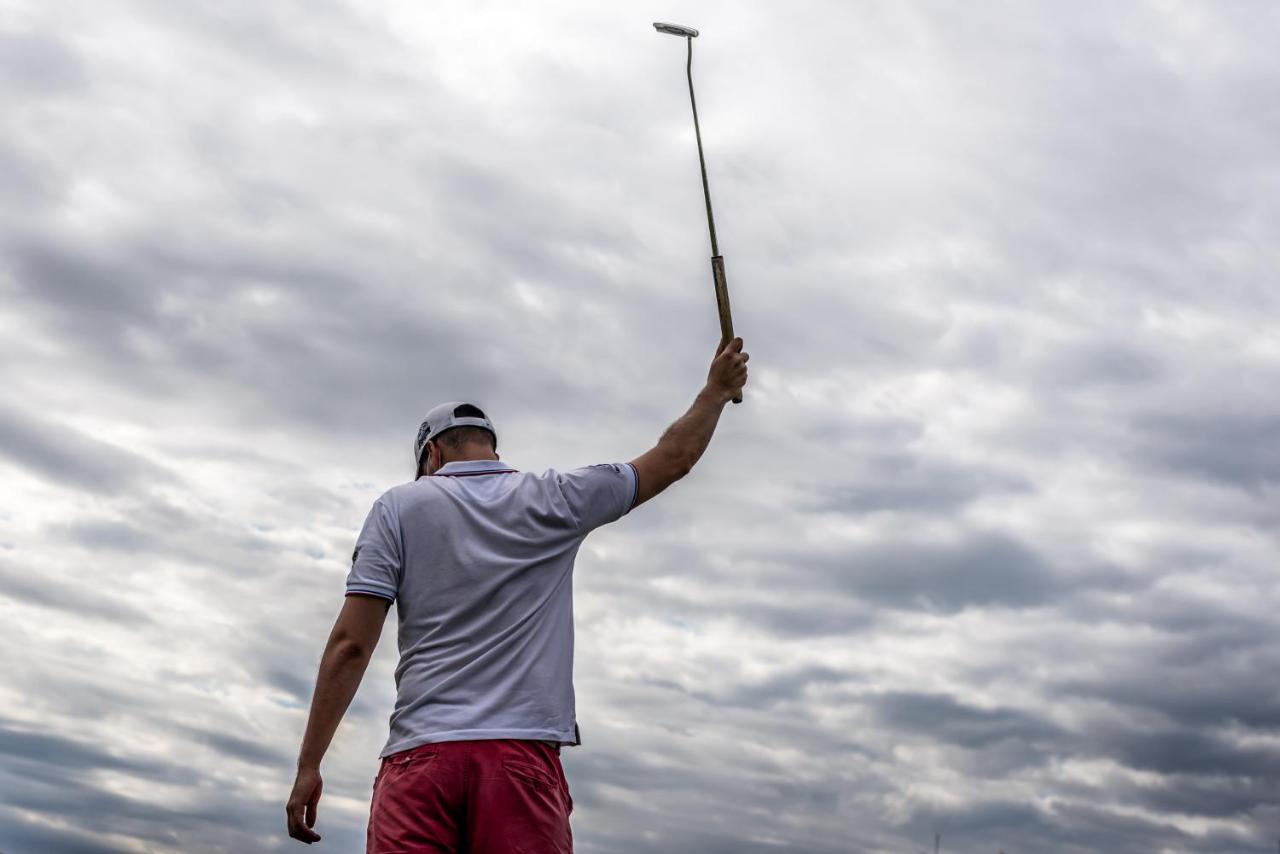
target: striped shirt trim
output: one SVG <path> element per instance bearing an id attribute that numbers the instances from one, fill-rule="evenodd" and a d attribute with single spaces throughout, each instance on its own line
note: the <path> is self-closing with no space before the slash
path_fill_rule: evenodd
<path id="1" fill-rule="evenodd" d="M 492 474 L 507 473 L 518 473 L 518 470 L 508 469 L 495 469 L 493 470 L 485 470 L 468 472 L 450 473 L 440 473 L 428 476 L 435 477 L 463 477 Z"/>
<path id="2" fill-rule="evenodd" d="M 630 504 L 627 511 L 628 512 L 635 507 L 635 503 L 638 496 L 638 471 L 632 463 L 628 462 L 627 465 L 632 469 L 633 475 L 633 492 Z"/>
<path id="3" fill-rule="evenodd" d="M 353 594 L 374 596 L 394 602 L 396 596 L 380 591 L 352 587 L 347 589 L 345 595 L 353 595 Z"/>

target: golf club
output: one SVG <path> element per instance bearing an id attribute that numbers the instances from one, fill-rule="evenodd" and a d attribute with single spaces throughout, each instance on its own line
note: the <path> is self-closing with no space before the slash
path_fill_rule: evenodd
<path id="1" fill-rule="evenodd" d="M 706 169 L 701 140 L 691 71 L 692 57 L 692 38 L 699 34 L 696 29 L 668 23 L 655 22 L 653 26 L 660 32 L 685 37 L 688 45 L 687 75 L 695 128 L 712 251 L 711 263 L 722 334 L 719 350 L 723 349 L 734 337 L 729 298 L 723 260 L 718 248 Z M 742 403 L 741 392 L 732 399 L 734 403 Z"/>

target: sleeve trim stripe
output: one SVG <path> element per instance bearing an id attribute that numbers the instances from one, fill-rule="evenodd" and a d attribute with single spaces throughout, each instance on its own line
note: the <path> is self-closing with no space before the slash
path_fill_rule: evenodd
<path id="1" fill-rule="evenodd" d="M 355 586 L 346 588 L 346 596 L 355 593 L 360 594 L 373 595 L 394 601 L 396 595 L 385 592 L 387 591 L 368 588 L 354 587 Z"/>
<path id="2" fill-rule="evenodd" d="M 633 487 L 631 500 L 629 506 L 628 504 L 627 512 L 634 508 L 636 499 L 638 498 L 638 472 L 636 468 L 632 463 L 628 462 L 627 465 L 632 469 L 632 479 Z"/>
<path id="3" fill-rule="evenodd" d="M 369 589 L 378 590 L 389 594 L 393 594 L 397 591 L 394 585 L 384 583 L 376 579 L 358 578 L 350 578 L 346 585 L 348 589 Z"/>

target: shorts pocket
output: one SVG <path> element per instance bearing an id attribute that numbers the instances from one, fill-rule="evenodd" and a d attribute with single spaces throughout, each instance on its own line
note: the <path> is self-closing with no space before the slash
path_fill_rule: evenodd
<path id="1" fill-rule="evenodd" d="M 394 773 L 416 765 L 424 764 L 437 755 L 438 749 L 433 748 L 429 749 L 413 749 L 386 757 L 386 764 L 384 768 L 384 773 Z"/>
<path id="2" fill-rule="evenodd" d="M 509 774 L 532 786 L 549 791 L 554 791 L 558 789 L 558 782 L 544 770 L 532 764 L 512 759 L 504 759 L 503 763 Z"/>
<path id="3" fill-rule="evenodd" d="M 563 783 L 553 774 L 544 769 L 533 764 L 513 759 L 504 759 L 503 764 L 510 777 L 520 784 L 546 795 L 554 804 L 558 799 L 559 807 L 566 819 L 573 810 L 573 802 L 568 790 L 567 781 Z"/>

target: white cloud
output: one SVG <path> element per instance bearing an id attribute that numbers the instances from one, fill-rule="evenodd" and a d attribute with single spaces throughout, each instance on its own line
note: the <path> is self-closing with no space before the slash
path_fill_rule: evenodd
<path id="1" fill-rule="evenodd" d="M 0 844 L 5 851 L 247 851 L 285 846 L 282 810 L 321 648 L 338 607 L 351 544 L 371 499 L 407 474 L 420 414 L 440 400 L 477 398 L 498 422 L 503 459 L 531 471 L 637 457 L 693 399 L 719 337 L 681 43 L 649 26 L 669 15 L 702 29 L 693 60 L 717 229 L 753 377 L 692 477 L 589 540 L 577 564 L 579 715 L 586 745 L 565 752 L 581 851 L 893 851 L 926 847 L 940 831 L 945 851 L 1271 851 L 1278 700 L 1264 688 L 1280 653 L 1274 637 L 1279 346 L 1274 331 L 1279 13 L 1259 7 L 1160 2 L 943 6 L 877 2 L 776 7 L 705 1 L 674 12 L 599 5 L 136 3 L 6 3 L 0 18 L 0 353 L 7 368 L 0 406 L 0 609 L 10 628 L 0 646 Z M 326 761 L 320 830 L 335 850 L 357 850 L 392 699 L 392 625 Z"/>

